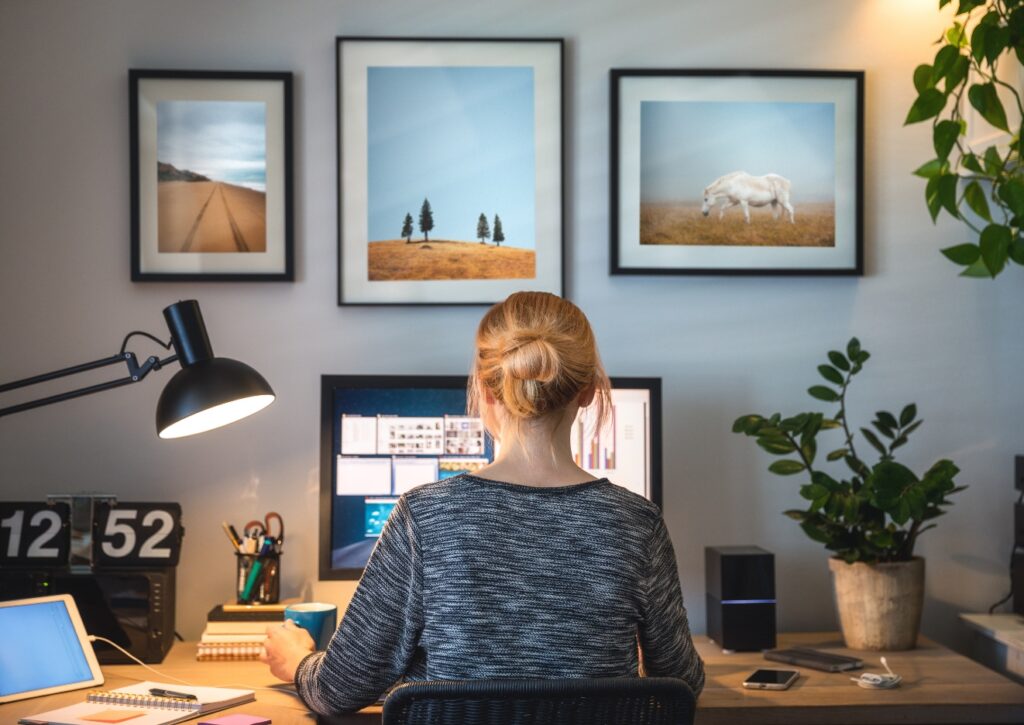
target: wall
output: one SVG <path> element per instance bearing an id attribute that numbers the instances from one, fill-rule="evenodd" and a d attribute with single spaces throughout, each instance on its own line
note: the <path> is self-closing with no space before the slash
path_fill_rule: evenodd
<path id="1" fill-rule="evenodd" d="M 943 23 L 932 0 L 726 1 L 615 2 L 611 0 L 476 2 L 181 1 L 177 2 L 5 0 L 0 5 L 0 381 L 112 353 L 128 329 L 163 330 L 162 307 L 181 298 L 199 298 L 217 351 L 252 363 L 273 383 L 280 400 L 259 416 L 210 434 L 169 443 L 156 439 L 151 415 L 167 371 L 142 385 L 0 420 L 0 497 L 31 500 L 52 491 L 100 490 L 128 498 L 178 500 L 184 507 L 187 529 L 179 580 L 178 630 L 196 638 L 208 607 L 231 596 L 233 563 L 218 523 L 226 517 L 240 523 L 273 508 L 290 524 L 284 568 L 287 593 L 298 592 L 315 573 L 318 472 L 318 389 L 320 373 L 460 373 L 466 370 L 479 308 L 336 308 L 334 35 L 564 36 L 567 45 L 567 292 L 592 318 L 612 374 L 663 376 L 665 389 L 665 506 L 694 630 L 704 631 L 702 548 L 709 544 L 758 543 L 777 553 L 780 627 L 792 630 L 836 627 L 824 552 L 778 512 L 800 504 L 795 481 L 769 475 L 766 455 L 729 431 L 733 418 L 748 411 L 797 410 L 814 403 L 804 395 L 824 351 L 857 334 L 874 355 L 851 398 L 854 421 L 916 400 L 926 422 L 904 459 L 919 471 L 943 455 L 955 459 L 970 490 L 920 545 L 928 563 L 925 633 L 957 646 L 963 643 L 956 612 L 981 610 L 1004 594 L 1011 535 L 1012 455 L 1022 451 L 1024 338 L 1017 327 L 1024 299 L 1019 267 L 994 282 L 960 280 L 937 251 L 967 236 L 950 222 L 932 226 L 922 204 L 923 183 L 909 172 L 929 157 L 929 129 L 900 125 L 912 98 L 911 70 L 930 56 Z M 611 67 L 865 68 L 866 90 L 866 276 L 860 279 L 732 278 L 610 278 L 608 274 L 608 71 Z M 129 213 L 127 68 L 292 70 L 296 76 L 295 114 L 297 281 L 293 284 L 131 284 L 128 265 Z"/>

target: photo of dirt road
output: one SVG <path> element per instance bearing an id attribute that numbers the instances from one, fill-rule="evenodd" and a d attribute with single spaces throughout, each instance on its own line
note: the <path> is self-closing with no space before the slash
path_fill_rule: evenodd
<path id="1" fill-rule="evenodd" d="M 158 250 L 162 253 L 257 253 L 266 251 L 265 193 L 230 184 L 214 181 L 161 181 L 158 185 Z"/>

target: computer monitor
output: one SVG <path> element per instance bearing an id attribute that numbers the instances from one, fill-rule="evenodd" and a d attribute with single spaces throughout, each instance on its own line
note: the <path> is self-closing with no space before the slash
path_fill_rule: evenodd
<path id="1" fill-rule="evenodd" d="M 389 515 L 400 495 L 416 486 L 478 470 L 495 458 L 495 447 L 479 418 L 467 416 L 466 376 L 399 376 L 323 375 L 321 381 L 321 468 L 319 579 L 358 579 Z M 609 423 L 596 432 L 590 407 L 582 411 L 572 430 L 572 449 L 578 465 L 598 477 L 604 477 L 661 505 L 661 378 L 616 378 L 612 379 L 612 409 Z"/>

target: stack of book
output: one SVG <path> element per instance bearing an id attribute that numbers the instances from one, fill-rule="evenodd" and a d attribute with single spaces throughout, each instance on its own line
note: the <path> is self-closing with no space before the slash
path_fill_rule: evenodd
<path id="1" fill-rule="evenodd" d="M 206 627 L 198 645 L 196 660 L 201 661 L 257 660 L 262 652 L 267 625 L 284 622 L 284 609 L 291 601 L 274 604 L 250 605 L 239 605 L 232 602 L 214 607 L 208 614 Z"/>

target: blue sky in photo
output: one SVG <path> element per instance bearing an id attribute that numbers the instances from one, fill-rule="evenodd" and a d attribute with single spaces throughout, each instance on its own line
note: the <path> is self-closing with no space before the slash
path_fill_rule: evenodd
<path id="1" fill-rule="evenodd" d="M 262 102 L 238 101 L 159 101 L 157 105 L 157 157 L 159 161 L 171 164 L 181 170 L 189 170 L 217 180 L 261 191 L 266 190 L 266 104 Z"/>
<path id="2" fill-rule="evenodd" d="M 835 109 L 832 103 L 697 102 L 681 101 L 651 101 L 641 103 L 641 202 L 691 201 L 703 198 L 703 189 L 719 177 L 734 171 L 745 171 L 755 176 L 774 173 L 791 180 L 793 201 L 833 201 L 835 193 Z"/>
<path id="3" fill-rule="evenodd" d="M 424 197 L 430 200 L 435 224 L 429 238 L 474 241 L 479 214 L 484 212 L 493 231 L 494 214 L 499 214 L 506 239 L 502 246 L 535 248 L 535 196 L 534 79 L 531 67 L 369 67 L 368 72 L 368 241 L 399 239 L 406 212 L 413 216 L 414 240 L 422 237 L 417 223 Z"/>

